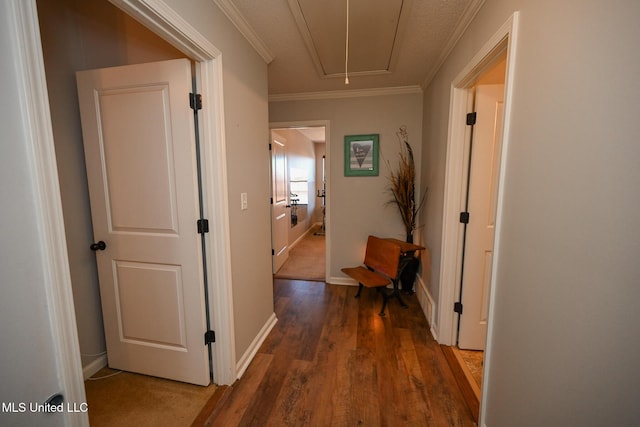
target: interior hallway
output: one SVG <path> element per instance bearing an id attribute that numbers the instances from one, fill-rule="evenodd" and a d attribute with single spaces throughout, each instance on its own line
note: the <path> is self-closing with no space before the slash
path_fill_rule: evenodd
<path id="1" fill-rule="evenodd" d="M 391 425 L 416 426 L 476 426 L 475 421 L 463 398 L 440 347 L 431 337 L 427 323 L 415 296 L 404 297 L 410 308 L 402 309 L 394 300 L 389 304 L 385 318 L 378 316 L 381 300 L 375 291 L 364 292 L 359 300 L 354 298 L 356 288 L 349 286 L 323 285 L 313 282 L 274 279 L 275 310 L 279 320 L 241 379 L 227 389 L 215 410 L 202 425 L 209 426 L 294 425 L 368 426 Z"/>

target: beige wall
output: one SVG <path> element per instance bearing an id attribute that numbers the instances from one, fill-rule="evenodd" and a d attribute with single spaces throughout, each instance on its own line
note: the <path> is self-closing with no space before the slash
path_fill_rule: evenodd
<path id="1" fill-rule="evenodd" d="M 271 248 L 269 190 L 269 136 L 267 90 L 267 65 L 211 0 L 164 0 L 167 4 L 222 52 L 224 112 L 224 118 L 228 179 L 233 304 L 236 358 L 240 359 L 273 313 L 273 291 L 271 267 Z M 240 195 L 243 191 L 248 197 L 248 210 L 240 211 Z"/>
<path id="2" fill-rule="evenodd" d="M 412 94 L 319 100 L 271 102 L 269 107 L 270 121 L 277 122 L 326 120 L 330 122 L 330 135 L 327 135 L 328 147 L 327 170 L 329 185 L 328 191 L 329 215 L 328 232 L 330 236 L 330 277 L 347 279 L 340 269 L 346 266 L 362 263 L 367 236 L 371 234 L 405 239 L 405 234 L 399 215 L 393 206 L 386 205 L 390 197 L 387 191 L 389 169 L 386 162 L 396 163 L 399 144 L 395 134 L 400 126 L 407 125 L 410 139 L 418 160 L 417 167 L 420 171 L 421 146 L 420 142 L 422 109 L 420 93 Z M 380 172 L 378 177 L 344 177 L 344 135 L 376 134 L 380 136 Z"/>
<path id="3" fill-rule="evenodd" d="M 179 52 L 105 0 L 88 2 L 76 0 L 37 0 L 38 10 L 54 136 L 63 207 L 70 267 L 79 339 L 83 365 L 87 366 L 99 357 L 94 355 L 104 352 L 105 348 L 98 280 L 94 253 L 88 249 L 93 240 L 93 235 L 75 77 L 75 71 L 185 57 Z"/>
<path id="4" fill-rule="evenodd" d="M 640 37 L 636 19 L 640 14 L 640 3 L 633 1 L 576 0 L 559 2 L 488 0 L 426 91 L 424 96 L 423 181 L 431 190 L 423 235 L 434 256 L 430 290 L 437 302 L 442 222 L 445 157 L 451 82 L 480 48 L 515 11 L 521 11 L 505 183 L 499 260 L 496 274 L 493 338 L 490 344 L 486 426 L 570 426 L 639 425 L 640 408 L 637 404 L 640 380 L 636 354 L 640 349 L 640 310 L 636 307 L 640 297 L 640 231 L 635 214 L 640 206 L 640 168 L 640 122 L 634 116 L 640 93 L 640 55 L 635 43 Z"/>

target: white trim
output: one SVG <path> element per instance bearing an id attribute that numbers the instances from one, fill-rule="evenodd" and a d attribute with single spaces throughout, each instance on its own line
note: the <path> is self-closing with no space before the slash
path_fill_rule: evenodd
<path id="1" fill-rule="evenodd" d="M 345 98 L 398 95 L 413 94 L 423 94 L 423 89 L 419 86 L 404 86 L 400 87 L 375 88 L 367 89 L 345 90 L 300 93 L 284 94 L 275 94 L 269 96 L 269 102 L 299 101 L 310 100 L 340 99 Z"/>
<path id="2" fill-rule="evenodd" d="M 498 181 L 497 209 L 494 244 L 494 255 L 492 271 L 497 273 L 501 254 L 502 217 L 507 158 L 508 160 L 508 149 L 510 140 L 511 112 L 515 71 L 515 61 L 517 56 L 519 13 L 515 12 L 501 29 L 508 40 L 507 49 L 507 61 L 505 75 L 505 90 L 503 132 L 503 144 L 500 162 L 501 166 Z M 491 344 L 493 340 L 493 326 L 495 322 L 495 316 L 493 308 L 495 304 L 496 274 L 493 274 L 490 286 L 487 338 L 487 343 L 484 360 L 484 370 L 481 396 L 488 396 L 489 374 L 491 370 L 493 350 Z M 487 399 L 481 398 L 479 425 L 486 425 L 485 415 L 486 411 Z"/>
<path id="3" fill-rule="evenodd" d="M 444 48 L 434 63 L 435 65 L 428 71 L 422 84 L 422 88 L 427 88 L 452 51 L 485 2 L 485 0 L 471 0 L 465 9 L 452 34 L 449 38 Z"/>
<path id="4" fill-rule="evenodd" d="M 202 109 L 202 157 L 205 176 L 203 183 L 205 194 L 205 211 L 209 218 L 210 232 L 207 236 L 207 259 L 209 278 L 210 309 L 212 317 L 212 326 L 216 332 L 217 343 L 213 347 L 213 367 L 214 381 L 218 384 L 231 384 L 237 377 L 235 369 L 235 343 L 232 288 L 226 156 L 224 124 L 222 58 L 220 51 L 162 0 L 109 0 L 116 6 L 138 20 L 149 29 L 197 62 L 197 73 L 201 87 L 201 93 L 210 107 Z"/>
<path id="5" fill-rule="evenodd" d="M 329 277 L 329 278 L 326 282 L 334 285 L 351 286 L 358 286 L 358 282 L 353 279 L 345 277 Z"/>
<path id="6" fill-rule="evenodd" d="M 202 93 L 212 97 L 209 103 L 213 108 L 203 108 L 202 113 L 204 119 L 202 123 L 203 139 L 202 156 L 205 179 L 205 211 L 210 223 L 210 232 L 206 236 L 207 251 L 208 277 L 212 326 L 216 332 L 217 340 L 213 347 L 214 353 L 214 379 L 217 384 L 231 384 L 237 374 L 233 368 L 236 359 L 235 346 L 235 331 L 233 309 L 232 277 L 229 216 L 225 132 L 223 117 L 222 60 L 220 56 L 215 64 L 202 63 L 200 85 Z"/>
<path id="7" fill-rule="evenodd" d="M 138 21 L 150 30 L 189 57 L 197 61 L 206 61 L 214 59 L 222 53 L 177 13 L 162 0 L 108 0 L 114 5 Z"/>
<path id="8" fill-rule="evenodd" d="M 465 163 L 465 148 L 468 144 L 469 135 L 464 122 L 464 118 L 467 111 L 467 90 L 452 87 L 449 117 L 449 126 L 447 146 L 443 212 L 443 237 L 441 247 L 441 263 L 439 283 L 440 285 L 438 311 L 438 334 L 440 343 L 446 345 L 455 345 L 457 320 L 452 310 L 456 295 L 455 291 L 459 286 L 460 267 L 461 259 L 459 255 L 462 247 L 462 227 L 454 212 L 460 212 L 461 201 L 463 197 L 463 188 L 466 174 Z"/>
<path id="9" fill-rule="evenodd" d="M 20 98 L 18 104 L 25 122 L 25 134 L 34 166 L 37 213 L 43 258 L 44 285 L 50 306 L 51 331 L 55 348 L 55 358 L 62 390 L 66 402 L 80 403 L 86 401 L 72 292 L 58 175 L 42 50 L 35 0 L 9 0 L 8 8 L 10 15 L 6 20 L 15 38 L 16 54 L 14 58 L 5 58 L 13 61 L 18 71 Z M 76 426 L 88 425 L 87 413 L 72 414 L 65 411 L 63 415 L 65 425 Z"/>
<path id="10" fill-rule="evenodd" d="M 449 135 L 447 145 L 443 218 L 443 234 L 441 252 L 439 307 L 452 307 L 459 287 L 460 253 L 462 234 L 462 227 L 457 218 L 464 195 L 465 177 L 465 145 L 468 138 L 468 130 L 464 121 L 468 103 L 468 88 L 495 54 L 503 50 L 505 43 L 508 43 L 507 62 L 507 74 L 505 78 L 505 103 L 503 133 L 503 150 L 501 159 L 500 176 L 504 173 L 508 140 L 507 130 L 509 125 L 511 86 L 509 79 L 513 61 L 513 34 L 517 20 L 517 12 L 496 32 L 452 82 L 449 122 Z M 441 344 L 450 345 L 455 344 L 456 315 L 452 310 L 442 309 L 439 312 L 439 335 Z M 496 223 L 496 242 L 498 238 L 498 229 Z M 497 209 L 499 214 L 502 205 L 498 204 Z M 501 202 L 501 189 L 497 203 Z M 494 252 L 494 264 L 498 253 Z"/>
<path id="11" fill-rule="evenodd" d="M 319 57 L 305 19 L 299 4 L 297 0 L 288 0 L 288 4 L 301 37 L 316 71 L 317 75 L 321 77 L 325 75 L 322 64 Z"/>
<path id="12" fill-rule="evenodd" d="M 274 312 L 269 318 L 258 334 L 254 339 L 236 365 L 237 379 L 240 379 L 257 353 L 259 349 L 266 339 L 278 320 Z"/>
<path id="13" fill-rule="evenodd" d="M 307 127 L 325 127 L 325 194 L 326 192 L 325 202 L 325 284 L 330 282 L 326 279 L 330 277 L 332 259 L 331 252 L 332 235 L 331 230 L 331 184 L 330 170 L 331 158 L 331 137 L 330 122 L 327 120 L 310 120 L 306 121 L 274 122 L 269 123 L 269 130 L 278 129 L 293 129 Z"/>
<path id="14" fill-rule="evenodd" d="M 452 309 L 459 286 L 460 225 L 457 220 L 462 194 L 465 186 L 464 169 L 460 166 L 464 163 L 465 147 L 467 133 L 464 121 L 468 100 L 468 88 L 488 63 L 507 47 L 507 62 L 505 76 L 505 91 L 502 148 L 499 170 L 493 266 L 492 271 L 497 272 L 500 259 L 500 238 L 502 230 L 502 217 L 505 175 L 508 149 L 510 140 L 510 125 L 513 90 L 514 65 L 516 56 L 518 21 L 518 12 L 515 12 L 483 46 L 462 70 L 452 82 L 445 179 L 445 196 L 443 214 L 443 228 L 439 284 L 438 323 L 439 343 L 452 346 L 455 342 L 456 316 Z M 486 407 L 489 383 L 488 379 L 491 365 L 496 274 L 491 279 L 490 289 L 487 334 L 484 364 L 484 380 L 482 386 L 482 394 L 479 425 L 485 425 L 484 415 Z"/>
<path id="15" fill-rule="evenodd" d="M 246 20 L 242 14 L 230 0 L 213 0 L 214 2 L 234 25 L 267 64 L 271 63 L 275 58 L 275 56 Z"/>
<path id="16" fill-rule="evenodd" d="M 108 360 L 106 354 L 97 358 L 85 366 L 83 368 L 83 379 L 85 380 L 92 376 L 103 368 L 108 366 Z"/>
<path id="17" fill-rule="evenodd" d="M 435 302 L 421 276 L 418 275 L 416 285 L 416 296 L 430 327 L 430 331 L 433 338 L 437 341 L 437 328 L 435 312 L 434 310 Z"/>

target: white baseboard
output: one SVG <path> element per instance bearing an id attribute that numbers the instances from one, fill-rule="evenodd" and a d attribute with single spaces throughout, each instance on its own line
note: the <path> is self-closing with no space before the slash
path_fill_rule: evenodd
<path id="1" fill-rule="evenodd" d="M 90 377 L 96 373 L 101 369 L 108 366 L 107 354 L 100 356 L 85 366 L 83 366 L 83 379 L 85 380 Z"/>
<path id="2" fill-rule="evenodd" d="M 353 279 L 346 277 L 335 277 L 333 276 L 326 280 L 326 283 L 336 285 L 354 286 L 358 286 L 358 283 Z"/>
<path id="3" fill-rule="evenodd" d="M 272 314 L 256 337 L 254 339 L 251 344 L 237 363 L 236 365 L 237 379 L 240 379 L 255 356 L 260 347 L 267 337 L 277 322 L 278 320 L 274 312 Z"/>
<path id="4" fill-rule="evenodd" d="M 430 327 L 430 331 L 434 339 L 437 341 L 437 326 L 434 307 L 435 305 L 434 301 L 430 293 L 422 279 L 419 275 L 416 282 L 416 294 L 419 302 L 422 308 Z"/>

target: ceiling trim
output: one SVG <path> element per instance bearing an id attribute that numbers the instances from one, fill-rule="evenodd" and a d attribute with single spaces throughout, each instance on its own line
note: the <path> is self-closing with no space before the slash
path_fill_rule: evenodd
<path id="1" fill-rule="evenodd" d="M 252 46 L 268 65 L 270 63 L 275 59 L 275 56 L 249 24 L 241 13 L 233 3 L 229 0 L 212 0 L 234 25 L 238 30 Z"/>
<path id="2" fill-rule="evenodd" d="M 348 74 L 350 78 L 355 77 L 386 75 L 391 74 L 391 71 L 385 70 L 371 70 L 369 71 L 359 71 L 353 72 L 349 71 Z M 344 79 L 346 75 L 343 71 L 340 73 L 324 74 L 319 77 L 322 79 L 339 78 Z"/>
<path id="3" fill-rule="evenodd" d="M 288 0 L 288 4 L 298 28 L 303 41 L 318 75 L 322 77 L 326 75 L 319 58 L 317 52 L 299 4 L 297 0 Z"/>
<path id="4" fill-rule="evenodd" d="M 426 89 L 429 85 L 466 30 L 484 4 L 486 0 L 471 0 L 465 9 L 452 34 L 449 38 L 444 48 L 438 58 L 434 63 L 434 65 L 427 73 L 421 87 Z"/>
<path id="5" fill-rule="evenodd" d="M 348 98 L 378 96 L 398 95 L 413 94 L 422 94 L 423 90 L 421 86 L 409 86 L 382 88 L 363 89 L 314 92 L 283 94 L 275 94 L 269 96 L 269 102 L 280 102 L 290 101 L 313 100 L 335 99 Z"/>
<path id="6" fill-rule="evenodd" d="M 343 72 L 337 73 L 329 73 L 324 68 L 321 61 L 308 26 L 298 0 L 288 0 L 289 7 L 291 11 L 303 41 L 318 75 L 321 79 L 332 79 L 337 78 L 344 79 L 347 74 Z M 349 76 L 366 76 L 390 74 L 394 71 L 398 58 L 398 47 L 401 43 L 405 32 L 407 22 L 409 18 L 413 0 L 403 0 L 401 10 L 398 18 L 398 22 L 390 58 L 385 69 L 369 70 L 365 71 L 349 72 Z"/>

